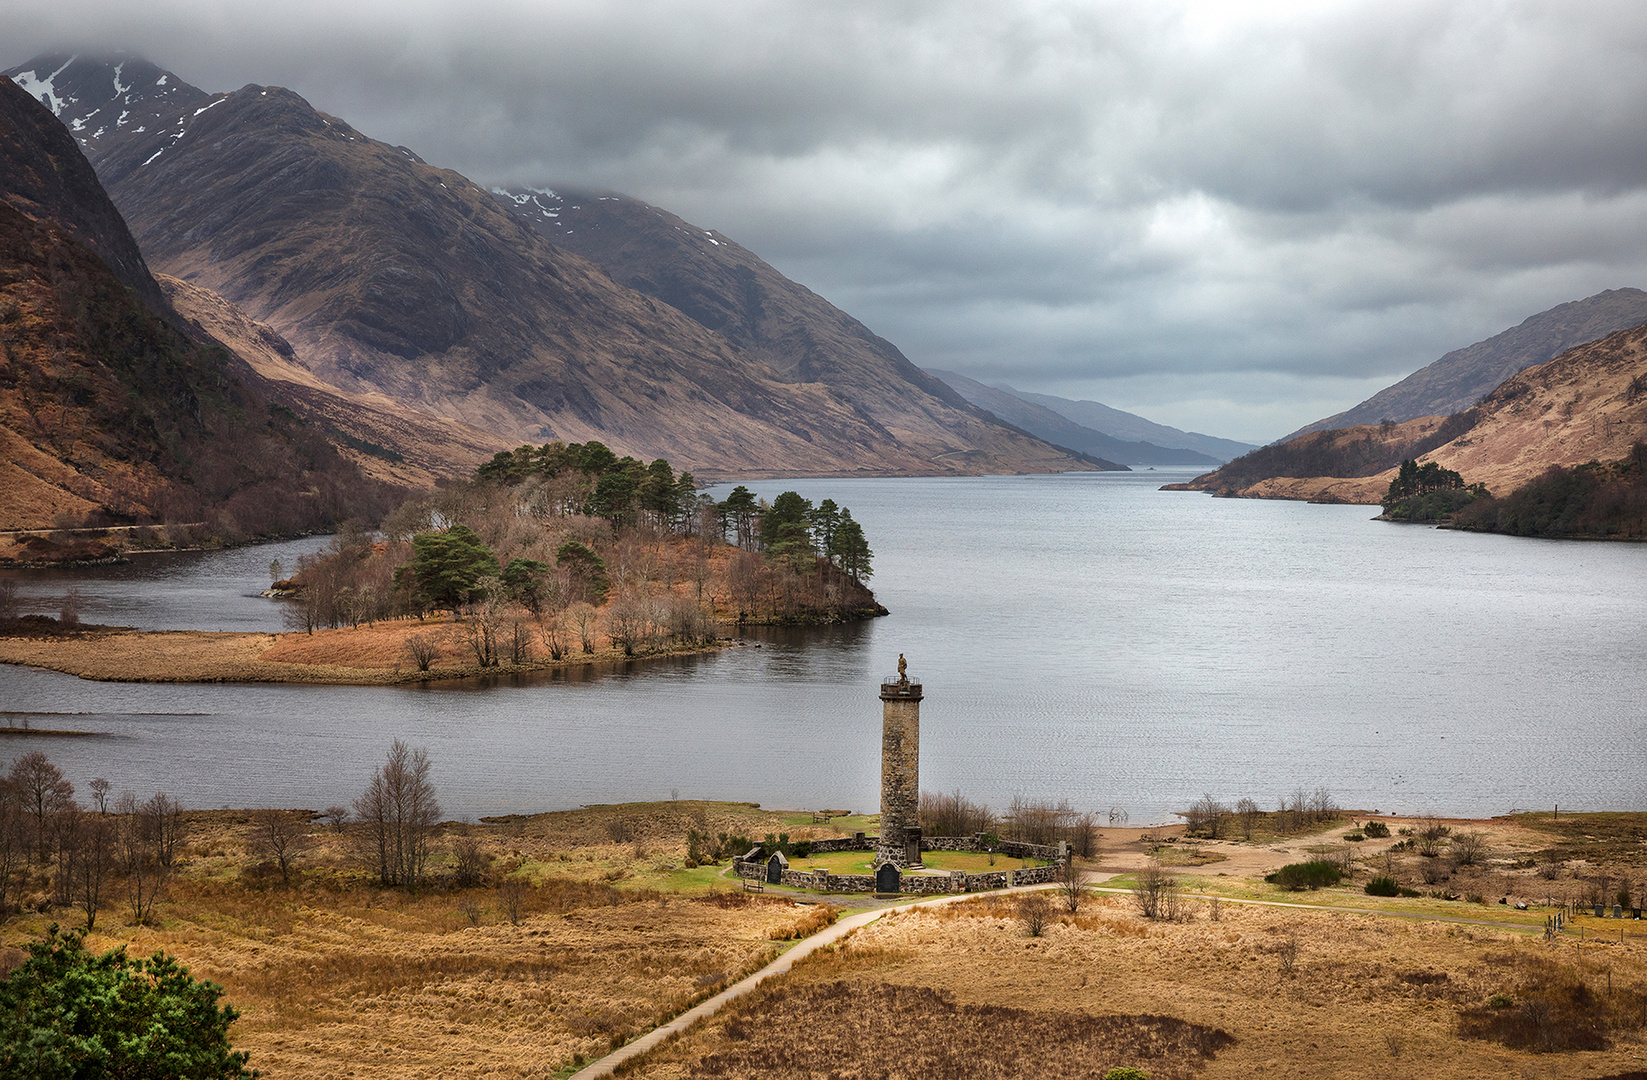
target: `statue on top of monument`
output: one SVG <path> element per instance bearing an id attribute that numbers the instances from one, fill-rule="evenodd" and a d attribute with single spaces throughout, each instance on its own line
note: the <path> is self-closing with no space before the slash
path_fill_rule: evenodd
<path id="1" fill-rule="evenodd" d="M 904 655 L 900 653 L 898 661 L 898 674 L 901 681 L 907 681 L 907 664 Z"/>

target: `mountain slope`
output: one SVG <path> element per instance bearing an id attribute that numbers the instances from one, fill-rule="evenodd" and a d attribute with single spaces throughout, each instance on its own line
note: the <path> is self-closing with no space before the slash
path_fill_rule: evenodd
<path id="1" fill-rule="evenodd" d="M 119 280 L 153 309 L 164 309 L 164 301 L 132 235 L 73 138 L 54 115 L 31 100 L 26 93 L 7 84 L 0 96 L 0 129 L 5 132 L 4 186 L 0 188 L 0 198 L 26 216 L 50 221 L 98 255 Z"/>
<path id="2" fill-rule="evenodd" d="M 409 410 L 381 395 L 344 393 L 322 382 L 298 362 L 293 346 L 270 328 L 249 318 L 240 308 L 214 293 L 165 274 L 156 279 L 179 317 L 224 346 L 267 381 L 270 398 L 318 426 L 366 476 L 404 488 L 430 488 L 443 479 L 467 478 L 479 464 L 506 447 L 498 437 L 455 421 Z"/>
<path id="3" fill-rule="evenodd" d="M 324 385 L 354 396 L 376 394 L 514 442 L 601 439 L 620 452 L 667 458 L 702 475 L 1043 471 L 1092 466 L 942 398 L 893 370 L 875 390 L 886 406 L 876 409 L 818 379 L 794 379 L 676 310 L 616 283 L 596 266 L 549 243 L 461 175 L 426 165 L 409 151 L 371 140 L 287 90 L 254 86 L 201 99 L 167 72 L 153 83 L 185 105 L 168 115 L 150 97 L 121 104 L 156 110 L 156 122 L 104 133 L 93 161 L 153 267 L 224 297 L 293 345 L 294 360 Z M 89 98 L 94 86 L 111 95 L 118 83 L 69 63 L 50 85 L 74 73 L 81 90 L 72 107 L 102 114 L 113 106 Z"/>
<path id="4" fill-rule="evenodd" d="M 947 440 L 958 434 L 987 449 L 1017 439 L 948 386 L 912 364 L 895 346 L 723 234 L 698 227 L 666 211 L 624 195 L 573 188 L 509 188 L 492 192 L 512 215 L 557 245 L 597 264 L 617 283 L 663 302 L 723 339 L 742 355 L 760 360 L 787 382 L 825 384 L 861 415 L 899 434 L 900 439 Z"/>
<path id="5" fill-rule="evenodd" d="M 1605 291 L 1582 300 L 1565 303 L 1525 319 L 1523 323 L 1485 340 L 1446 355 L 1349 410 L 1311 424 L 1283 438 L 1285 442 L 1310 432 L 1437 415 L 1444 416 L 1465 410 L 1517 372 L 1549 360 L 1571 348 L 1647 322 L 1647 292 L 1632 288 Z"/>
<path id="6" fill-rule="evenodd" d="M 1122 440 L 1145 442 L 1165 448 L 1191 450 L 1221 463 L 1240 456 L 1256 448 L 1253 444 L 1178 429 L 1149 421 L 1142 417 L 1091 400 L 1076 400 L 1019 390 L 1001 383 L 998 388 L 1029 403 L 1042 406 L 1078 424 Z"/>
<path id="7" fill-rule="evenodd" d="M 102 58 L 55 52 L 40 56 L 2 73 L 47 107 L 72 133 L 86 155 L 95 164 L 106 148 L 122 140 L 163 132 L 168 139 L 179 133 L 180 121 L 211 100 L 212 96 L 142 58 L 123 54 Z"/>
<path id="8" fill-rule="evenodd" d="M 1647 440 L 1647 325 L 1620 331 L 1510 377 L 1473 408 L 1449 417 L 1422 417 L 1400 424 L 1359 426 L 1309 434 L 1259 450 L 1178 488 L 1241 496 L 1375 504 L 1383 497 L 1402 458 L 1435 463 L 1460 473 L 1467 484 L 1483 483 L 1496 495 L 1508 495 L 1553 467 L 1626 460 L 1637 442 Z"/>
<path id="9" fill-rule="evenodd" d="M 142 301 L 161 294 L 152 278 L 130 284 L 118 277 L 101 253 L 134 254 L 122 223 L 66 129 L 20 88 L 0 79 L 0 191 L 31 191 L 29 198 L 0 200 L 0 446 L 4 459 L 0 498 L 0 528 L 36 528 L 88 520 L 206 522 L 214 532 L 238 537 L 325 527 L 351 511 L 369 513 L 384 502 L 384 490 L 363 480 L 316 430 L 270 409 L 260 378 L 219 348 L 188 338 L 161 298 L 158 313 Z M 123 268 L 129 277 L 142 266 L 140 260 Z"/>
<path id="10" fill-rule="evenodd" d="M 1083 426 L 1048 408 L 1028 401 L 1013 393 L 983 384 L 954 372 L 932 369 L 929 373 L 943 380 L 975 405 L 1047 441 L 1130 465 L 1161 465 L 1216 466 L 1223 460 L 1190 450 L 1164 448 L 1147 442 L 1128 442 Z"/>

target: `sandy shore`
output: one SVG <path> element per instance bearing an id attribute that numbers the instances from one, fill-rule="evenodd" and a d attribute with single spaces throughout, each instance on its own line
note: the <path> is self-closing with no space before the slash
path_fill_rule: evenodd
<path id="1" fill-rule="evenodd" d="M 313 633 L 235 633 L 192 631 L 155 632 L 111 629 L 88 630 L 60 636 L 0 637 L 0 661 L 62 672 L 95 681 L 204 683 L 247 682 L 377 685 L 537 671 L 627 660 L 618 649 L 576 655 L 560 661 L 539 660 L 481 668 L 465 655 L 456 626 L 443 622 L 406 620 Z M 419 635 L 436 643 L 440 655 L 428 671 L 418 671 L 405 655 L 406 640 Z M 670 650 L 670 655 L 714 651 L 722 642 L 698 648 Z"/>

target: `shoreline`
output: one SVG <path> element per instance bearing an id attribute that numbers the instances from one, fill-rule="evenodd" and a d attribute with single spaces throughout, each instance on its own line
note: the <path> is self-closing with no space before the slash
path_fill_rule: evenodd
<path id="1" fill-rule="evenodd" d="M 610 666 L 672 657 L 713 653 L 735 645 L 732 639 L 719 639 L 699 645 L 659 649 L 627 657 L 618 648 L 556 660 L 540 659 L 484 667 L 472 662 L 445 663 L 422 672 L 401 663 L 349 663 L 362 654 L 352 647 L 366 635 L 381 636 L 384 624 L 373 627 L 330 629 L 311 635 L 300 632 L 149 631 L 118 628 L 90 628 L 48 636 L 0 636 L 0 662 L 46 670 L 102 682 L 206 684 L 217 683 L 268 683 L 330 685 L 389 685 L 519 675 L 600 665 Z M 403 636 L 418 626 L 403 624 L 388 629 Z"/>

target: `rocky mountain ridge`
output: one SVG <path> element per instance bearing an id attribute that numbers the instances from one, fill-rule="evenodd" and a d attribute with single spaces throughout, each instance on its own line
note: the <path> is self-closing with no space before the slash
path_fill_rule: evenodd
<path id="1" fill-rule="evenodd" d="M 387 507 L 386 489 L 365 480 L 316 427 L 274 407 L 262 378 L 204 335 L 193 337 L 148 275 L 119 216 L 66 128 L 20 87 L 0 81 L 0 215 L 0 528 L 127 523 L 203 522 L 213 535 L 244 537 L 329 527 L 348 515 Z M 7 541 L 8 554 L 28 558 L 47 558 L 55 540 L 33 537 Z"/>
<path id="2" fill-rule="evenodd" d="M 995 419 L 1043 440 L 1042 433 L 990 409 L 986 418 L 966 396 L 913 364 L 893 345 L 809 289 L 793 281 L 726 235 L 696 226 L 667 211 L 620 193 L 559 186 L 493 189 L 493 193 L 511 214 L 558 246 L 589 259 L 619 283 L 666 304 L 727 341 L 742 354 L 758 358 L 791 383 L 823 383 L 848 400 L 856 411 L 891 429 L 924 432 L 929 438 L 954 425 L 956 413 L 974 420 Z M 1095 456 L 1097 467 L 1116 467 L 1108 454 L 1051 439 L 1055 445 Z"/>
<path id="3" fill-rule="evenodd" d="M 1511 376 L 1473 407 L 1450 417 L 1421 417 L 1398 424 L 1365 425 L 1306 434 L 1287 443 L 1272 445 L 1176 488 L 1234 496 L 1378 504 L 1402 459 L 1410 458 L 1460 472 L 1467 484 L 1484 484 L 1495 495 L 1509 494 L 1553 467 L 1628 459 L 1636 443 L 1647 440 L 1647 326 L 1640 325 L 1569 350 L 1557 358 Z"/>
<path id="4" fill-rule="evenodd" d="M 1286 442 L 1307 433 L 1391 421 L 1399 423 L 1425 416 L 1447 416 L 1469 408 L 1513 375 L 1547 361 L 1576 346 L 1600 339 L 1617 331 L 1647 324 L 1647 291 L 1623 287 L 1559 305 L 1527 318 L 1520 324 L 1475 344 L 1453 351 L 1348 410 L 1303 427 L 1279 441 Z"/>
<path id="5" fill-rule="evenodd" d="M 793 337 L 811 340 L 797 364 L 755 341 L 741 341 L 619 282 L 585 258 L 555 245 L 462 175 L 427 165 L 411 151 L 372 140 L 286 89 L 254 86 L 215 96 L 131 63 L 52 58 L 13 69 L 79 122 L 94 163 L 152 267 L 227 299 L 293 346 L 292 363 L 344 397 L 373 396 L 486 433 L 496 443 L 602 440 L 620 452 L 668 459 L 703 476 L 1019 472 L 1103 467 L 1001 424 L 920 372 L 860 326 L 802 320 Z M 125 79 L 141 70 L 143 86 Z"/>

